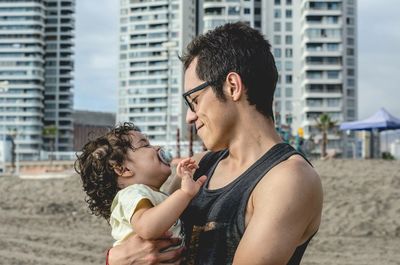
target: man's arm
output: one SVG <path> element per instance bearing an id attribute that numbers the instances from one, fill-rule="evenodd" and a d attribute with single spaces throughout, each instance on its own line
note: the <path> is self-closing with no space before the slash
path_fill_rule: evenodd
<path id="1" fill-rule="evenodd" d="M 302 158 L 294 157 L 275 167 L 262 179 L 253 192 L 247 210 L 252 212 L 243 237 L 240 242 L 234 258 L 233 265 L 247 265 L 251 256 L 251 264 L 258 265 L 283 265 L 287 263 L 297 247 L 306 241 L 318 229 L 322 207 L 322 189 L 319 177 L 315 171 Z"/>
<path id="2" fill-rule="evenodd" d="M 107 264 L 112 265 L 154 265 L 159 264 L 168 265 L 177 265 L 181 263 L 179 258 L 183 250 L 183 248 L 169 250 L 161 252 L 162 250 L 179 243 L 179 239 L 166 237 L 162 239 L 151 241 L 142 239 L 136 234 L 129 237 L 120 244 L 110 249 Z"/>

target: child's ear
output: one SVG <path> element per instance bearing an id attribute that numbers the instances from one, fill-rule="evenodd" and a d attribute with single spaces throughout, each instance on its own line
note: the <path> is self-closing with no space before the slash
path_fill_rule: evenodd
<path id="1" fill-rule="evenodd" d="M 114 172 L 120 177 L 132 177 L 134 174 L 133 170 L 130 169 L 126 167 L 120 166 L 115 166 L 114 168 Z"/>
<path id="2" fill-rule="evenodd" d="M 113 169 L 115 173 L 119 176 L 121 176 L 123 173 L 123 167 L 121 166 L 113 166 Z"/>

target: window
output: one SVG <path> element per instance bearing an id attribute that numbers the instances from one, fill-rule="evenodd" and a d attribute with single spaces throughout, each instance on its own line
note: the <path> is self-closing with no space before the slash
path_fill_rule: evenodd
<path id="1" fill-rule="evenodd" d="M 354 66 L 355 63 L 354 58 L 347 58 L 347 65 L 350 66 Z"/>
<path id="2" fill-rule="evenodd" d="M 275 48 L 274 51 L 274 56 L 278 58 L 282 57 L 281 56 L 281 49 L 277 48 Z"/>
<path id="3" fill-rule="evenodd" d="M 274 18 L 281 18 L 281 10 L 275 9 L 274 12 Z"/>
<path id="4" fill-rule="evenodd" d="M 288 97 L 292 97 L 293 95 L 293 91 L 292 87 L 286 87 L 285 90 L 285 96 Z"/>
<path id="5" fill-rule="evenodd" d="M 285 70 L 290 71 L 293 69 L 293 65 L 292 61 L 285 61 Z"/>
<path id="6" fill-rule="evenodd" d="M 286 35 L 285 38 L 285 43 L 288 44 L 292 44 L 293 40 L 291 35 Z"/>
<path id="7" fill-rule="evenodd" d="M 244 14 L 250 14 L 251 13 L 249 8 L 244 8 Z"/>
<path id="8" fill-rule="evenodd" d="M 353 89 L 348 89 L 347 92 L 347 96 L 354 97 L 355 95 L 355 90 Z"/>
<path id="9" fill-rule="evenodd" d="M 288 58 L 292 58 L 293 54 L 292 49 L 290 48 L 286 48 L 285 51 L 285 57 Z"/>
<path id="10" fill-rule="evenodd" d="M 354 18 L 347 17 L 346 19 L 346 23 L 349 25 L 354 25 Z"/>
<path id="11" fill-rule="evenodd" d="M 347 12 L 348 10 L 348 14 L 353 15 L 354 13 L 354 8 L 352 7 L 348 7 Z"/>
<path id="12" fill-rule="evenodd" d="M 285 101 L 285 107 L 286 111 L 291 112 L 293 109 L 292 102 L 290 101 Z"/>
<path id="13" fill-rule="evenodd" d="M 336 99 L 328 98 L 327 101 L 327 106 L 330 107 L 336 107 L 340 106 L 340 101 L 341 103 L 340 99 Z"/>
<path id="14" fill-rule="evenodd" d="M 281 3 L 281 1 L 280 0 L 276 0 L 274 1 L 275 5 L 280 5 Z"/>
<path id="15" fill-rule="evenodd" d="M 279 22 L 275 22 L 274 25 L 274 31 L 280 31 L 281 29 L 281 23 Z"/>
<path id="16" fill-rule="evenodd" d="M 287 32 L 288 31 L 292 31 L 292 23 L 290 22 L 286 22 L 285 27 Z"/>
<path id="17" fill-rule="evenodd" d="M 281 62 L 282 61 L 276 61 L 275 64 L 278 71 L 280 71 L 282 69 Z"/>
<path id="18" fill-rule="evenodd" d="M 236 7 L 229 7 L 228 10 L 228 15 L 239 15 L 240 13 L 240 9 L 237 5 Z"/>
<path id="19" fill-rule="evenodd" d="M 347 43 L 351 45 L 354 45 L 354 39 L 352 38 L 347 38 Z"/>
<path id="20" fill-rule="evenodd" d="M 292 4 L 292 0 L 286 0 L 286 5 L 291 5 Z"/>
<path id="21" fill-rule="evenodd" d="M 354 109 L 348 109 L 347 112 L 348 117 L 354 117 L 355 115 L 355 113 Z"/>
<path id="22" fill-rule="evenodd" d="M 354 28 L 347 28 L 347 31 L 348 35 L 354 35 Z"/>
<path id="23" fill-rule="evenodd" d="M 285 78 L 285 80 L 287 84 L 291 84 L 292 82 L 292 75 L 286 75 Z"/>
<path id="24" fill-rule="evenodd" d="M 277 100 L 274 102 L 274 108 L 275 112 L 280 112 L 281 110 L 281 101 Z"/>
<path id="25" fill-rule="evenodd" d="M 350 48 L 347 48 L 347 55 L 354 55 L 354 49 Z"/>
<path id="26" fill-rule="evenodd" d="M 327 71 L 327 75 L 328 79 L 335 79 L 339 78 L 339 75 L 340 71 Z"/>
<path id="27" fill-rule="evenodd" d="M 290 10 L 286 10 L 286 18 L 291 18 L 292 16 L 292 10 L 288 9 Z"/>
<path id="28" fill-rule="evenodd" d="M 280 97 L 281 95 L 281 88 L 280 87 L 276 87 L 275 93 L 275 97 Z"/>
<path id="29" fill-rule="evenodd" d="M 335 43 L 328 43 L 327 46 L 327 50 L 330 51 L 339 51 L 339 44 Z"/>
<path id="30" fill-rule="evenodd" d="M 274 44 L 281 44 L 281 36 L 279 35 L 274 35 Z"/>

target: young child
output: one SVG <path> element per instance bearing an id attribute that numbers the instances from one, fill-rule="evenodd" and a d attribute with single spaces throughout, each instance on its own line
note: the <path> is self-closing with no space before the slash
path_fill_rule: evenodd
<path id="1" fill-rule="evenodd" d="M 137 127 L 129 123 L 118 126 L 103 136 L 88 142 L 83 148 L 75 164 L 76 171 L 80 174 L 83 184 L 83 188 L 87 195 L 86 200 L 93 214 L 104 217 L 110 224 L 112 228 L 112 235 L 116 241 L 113 246 L 117 245 L 134 232 L 144 239 L 157 239 L 163 236 L 169 229 L 175 237 L 182 237 L 182 230 L 179 217 L 205 181 L 207 176 L 203 176 L 196 181 L 192 180 L 192 174 L 197 167 L 194 160 L 188 158 L 181 161 L 177 167 L 177 175 L 182 178 L 180 188 L 168 196 L 160 191 L 161 186 L 171 173 L 170 161 L 163 150 L 159 147 L 150 145 L 148 140 Z"/>

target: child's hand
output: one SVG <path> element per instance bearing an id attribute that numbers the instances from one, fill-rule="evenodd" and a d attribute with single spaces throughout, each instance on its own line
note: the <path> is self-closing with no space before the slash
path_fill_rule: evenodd
<path id="1" fill-rule="evenodd" d="M 182 160 L 178 163 L 176 172 L 179 177 L 183 178 L 184 174 L 186 173 L 192 175 L 193 175 L 194 172 L 198 167 L 195 161 L 196 160 L 194 160 L 190 158 L 187 158 Z"/>
<path id="2" fill-rule="evenodd" d="M 197 194 L 201 187 L 204 183 L 206 179 L 206 176 L 202 176 L 195 181 L 193 179 L 193 173 L 198 167 L 194 160 L 190 158 L 188 158 L 183 160 L 178 164 L 177 169 L 177 175 L 182 178 L 181 185 L 181 190 L 183 191 L 191 197 L 193 197 Z"/>

